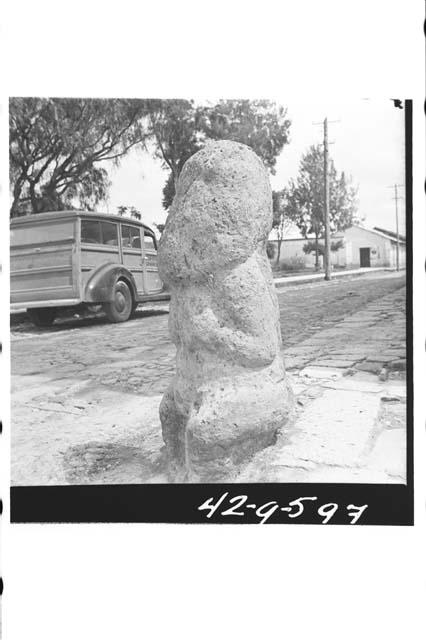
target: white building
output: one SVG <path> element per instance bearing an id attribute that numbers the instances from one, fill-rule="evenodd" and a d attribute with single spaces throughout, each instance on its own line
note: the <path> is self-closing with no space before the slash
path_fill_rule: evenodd
<path id="1" fill-rule="evenodd" d="M 395 233 L 376 227 L 372 229 L 358 225 L 354 225 L 347 230 L 332 235 L 332 243 L 342 239 L 343 245 L 339 250 L 330 253 L 332 265 L 342 268 L 371 267 L 382 267 L 397 268 L 397 239 Z M 312 268 L 315 264 L 315 253 L 305 254 L 302 247 L 309 241 L 314 241 L 314 237 L 307 238 L 292 238 L 284 239 L 281 246 L 280 264 L 303 262 L 306 268 Z M 399 267 L 405 267 L 406 259 L 406 242 L 404 236 L 399 236 Z M 277 240 L 271 240 L 272 244 L 277 245 Z M 319 262 L 322 266 L 322 256 Z M 322 245 L 324 240 L 319 240 Z"/>
<path id="2" fill-rule="evenodd" d="M 341 234 L 343 236 L 344 244 L 342 251 L 345 254 L 343 259 L 345 266 L 362 267 L 385 267 L 396 268 L 397 264 L 397 238 L 395 233 L 375 227 L 371 229 L 357 225 L 354 225 Z M 405 267 L 406 261 L 406 246 L 405 237 L 399 236 L 399 267 Z"/>

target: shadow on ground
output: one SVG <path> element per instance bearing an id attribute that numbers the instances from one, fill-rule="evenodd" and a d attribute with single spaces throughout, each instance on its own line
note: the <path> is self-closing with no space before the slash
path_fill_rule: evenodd
<path id="1" fill-rule="evenodd" d="M 25 331 L 25 333 L 42 334 L 51 334 L 78 328 L 89 328 L 92 326 L 110 325 L 110 322 L 103 313 L 63 317 L 59 316 L 51 327 L 37 327 L 31 323 L 26 314 L 24 313 L 11 315 L 10 326 L 14 332 Z M 147 309 L 138 308 L 127 322 L 131 323 L 136 320 L 154 316 L 158 316 L 168 314 L 168 308 L 163 307 L 156 308 L 151 307 Z"/>
<path id="2" fill-rule="evenodd" d="M 71 484 L 108 484 L 122 481 L 123 474 L 127 481 L 148 482 L 154 478 L 165 476 L 166 470 L 166 463 L 164 447 L 154 459 L 145 454 L 139 445 L 132 446 L 118 443 L 106 443 L 102 441 L 92 441 L 81 445 L 71 446 L 66 451 L 63 457 L 63 462 L 66 480 Z"/>

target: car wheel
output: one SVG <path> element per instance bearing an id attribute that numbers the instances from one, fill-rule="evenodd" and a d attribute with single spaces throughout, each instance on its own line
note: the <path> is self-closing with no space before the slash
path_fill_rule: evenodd
<path id="1" fill-rule="evenodd" d="M 133 302 L 130 290 L 127 284 L 123 281 L 119 281 L 114 285 L 113 297 L 112 301 L 103 304 L 103 308 L 109 320 L 114 323 L 127 321 L 129 318 L 132 311 Z"/>
<path id="2" fill-rule="evenodd" d="M 56 308 L 34 308 L 32 309 L 27 309 L 27 313 L 31 322 L 35 325 L 39 327 L 47 327 L 52 325 L 55 319 L 56 315 Z"/>

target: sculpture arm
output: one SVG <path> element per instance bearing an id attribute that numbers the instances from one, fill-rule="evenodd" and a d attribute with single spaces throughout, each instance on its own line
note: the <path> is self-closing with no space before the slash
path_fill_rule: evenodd
<path id="1" fill-rule="evenodd" d="M 203 312 L 192 317 L 193 335 L 193 341 L 208 350 L 233 360 L 238 364 L 256 367 L 266 366 L 272 362 L 276 354 L 276 348 L 267 335 L 260 336 L 247 334 L 239 329 L 221 325 L 218 319 L 211 308 L 205 308 Z"/>

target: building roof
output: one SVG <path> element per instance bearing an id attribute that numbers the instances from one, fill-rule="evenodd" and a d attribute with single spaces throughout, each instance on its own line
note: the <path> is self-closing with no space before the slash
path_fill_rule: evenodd
<path id="1" fill-rule="evenodd" d="M 344 238 L 346 231 L 352 228 L 357 228 L 367 232 L 387 239 L 396 244 L 397 238 L 396 233 L 382 229 L 377 227 L 371 228 L 366 227 L 359 224 L 355 224 L 350 227 L 344 231 L 340 231 L 332 233 L 330 237 L 334 240 Z M 301 236 L 297 237 L 284 237 L 283 242 L 298 241 L 305 241 L 315 240 L 315 236 L 308 236 L 306 237 Z M 404 235 L 400 235 L 399 240 L 401 244 L 405 244 L 406 240 Z M 319 242 L 324 241 L 324 238 L 319 238 Z"/>
<path id="2" fill-rule="evenodd" d="M 375 226 L 374 229 L 375 230 L 383 234 L 389 236 L 391 240 L 392 239 L 397 240 L 397 236 L 396 232 L 386 230 Z M 399 239 L 401 242 L 405 242 L 406 240 L 405 236 L 400 234 L 399 235 Z"/>
<path id="3" fill-rule="evenodd" d="M 352 225 L 352 226 L 376 235 L 383 237 L 392 242 L 396 243 L 397 239 L 396 238 L 396 233 L 390 232 L 376 227 L 370 228 L 357 224 Z M 399 239 L 400 243 L 405 243 L 405 237 L 400 235 Z"/>

